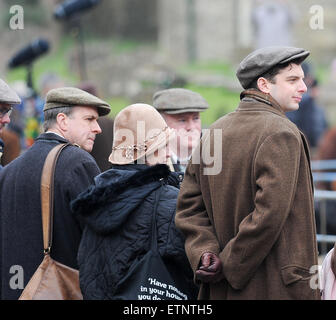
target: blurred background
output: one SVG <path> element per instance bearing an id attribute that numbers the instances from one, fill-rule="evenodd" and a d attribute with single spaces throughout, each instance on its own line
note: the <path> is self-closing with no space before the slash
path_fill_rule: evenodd
<path id="1" fill-rule="evenodd" d="M 66 85 L 79 87 L 92 93 L 109 102 L 113 110 L 108 117 L 112 119 L 124 107 L 134 102 L 152 103 L 152 95 L 158 90 L 173 87 L 184 87 L 198 92 L 209 102 L 210 108 L 201 114 L 202 126 L 206 128 L 220 117 L 237 108 L 241 88 L 235 75 L 239 62 L 250 52 L 258 48 L 271 45 L 286 45 L 300 47 L 312 51 L 304 66 L 308 91 L 301 103 L 299 111 L 287 115 L 307 137 L 313 160 L 333 160 L 324 167 L 313 163 L 314 181 L 319 189 L 332 193 L 315 194 L 318 230 L 322 234 L 336 235 L 336 43 L 336 4 L 335 0 L 131 0 L 0 0 L 0 76 L 12 86 L 22 98 L 22 104 L 12 112 L 10 124 L 0 137 L 5 141 L 6 151 L 2 158 L 2 164 L 7 164 L 32 144 L 40 132 L 43 119 L 43 105 L 46 92 L 53 88 Z M 111 144 L 113 122 L 107 122 L 102 132 L 111 134 L 106 139 Z M 323 253 L 336 241 L 334 237 L 323 241 Z M 319 175 L 323 169 L 327 170 L 323 176 Z"/>
<path id="2" fill-rule="evenodd" d="M 334 122 L 334 70 L 336 23 L 336 3 L 332 0 L 298 0 L 294 1 L 268 0 L 261 1 L 251 0 L 105 0 L 98 1 L 17 0 L 0 0 L 0 21 L 1 25 L 0 44 L 1 57 L 0 70 L 1 77 L 11 84 L 15 83 L 18 89 L 24 91 L 23 84 L 18 81 L 27 82 L 27 65 L 22 65 L 10 69 L 7 64 L 14 55 L 35 40 L 41 38 L 49 42 L 49 50 L 33 60 L 31 69 L 33 88 L 43 97 L 46 83 L 57 77 L 68 85 L 76 85 L 84 81 L 94 84 L 99 96 L 109 101 L 112 106 L 111 117 L 131 102 L 142 102 L 151 103 L 152 94 L 158 89 L 177 86 L 192 89 L 202 94 L 210 104 L 211 108 L 202 114 L 202 124 L 206 127 L 223 115 L 235 109 L 239 100 L 240 87 L 235 77 L 235 71 L 240 60 L 248 53 L 257 47 L 275 44 L 285 44 L 303 47 L 311 51 L 310 63 L 319 81 L 321 105 L 325 108 L 330 122 Z M 24 29 L 11 29 L 11 21 L 15 26 L 16 11 L 10 12 L 14 5 L 22 6 L 24 13 Z M 85 1 L 83 10 L 79 4 L 73 12 L 64 4 Z M 64 17 L 55 17 L 62 5 L 69 14 Z M 322 8 L 323 16 L 318 20 L 316 4 Z M 324 29 L 312 29 L 320 26 Z"/>

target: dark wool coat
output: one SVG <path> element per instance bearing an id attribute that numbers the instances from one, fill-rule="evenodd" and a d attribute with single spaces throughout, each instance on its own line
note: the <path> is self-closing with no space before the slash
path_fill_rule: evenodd
<path id="1" fill-rule="evenodd" d="M 26 151 L 19 157 L 6 166 L 1 172 L 0 179 L 0 263 L 1 284 L 0 289 L 1 299 L 18 299 L 22 291 L 18 276 L 20 276 L 19 267 L 23 270 L 25 286 L 43 259 L 43 247 L 41 213 L 40 196 L 40 183 L 43 164 L 48 153 L 53 147 L 62 142 L 68 142 L 54 133 L 47 133 L 39 136 L 33 146 Z M 70 201 L 76 198 L 79 193 L 84 190 L 92 183 L 94 178 L 100 171 L 91 155 L 85 151 L 75 146 L 68 146 L 62 151 L 57 162 L 55 174 L 54 227 L 51 257 L 60 262 L 73 268 L 78 268 L 76 260 L 78 248 L 81 236 L 81 228 L 79 222 L 72 215 L 70 209 Z"/>
<path id="2" fill-rule="evenodd" d="M 200 145 L 193 155 L 193 160 L 197 158 L 200 148 L 204 151 L 222 146 L 222 151 L 215 160 L 220 162 L 222 168 L 218 174 L 211 175 L 204 173 L 205 165 L 201 160 L 201 164 L 191 163 L 188 167 L 179 193 L 176 218 L 176 226 L 182 230 L 186 238 L 186 251 L 194 272 L 197 268 L 202 254 L 208 251 L 215 253 L 220 257 L 223 266 L 224 280 L 216 284 L 202 285 L 199 298 L 204 299 L 320 299 L 320 291 L 311 289 L 315 284 L 311 268 L 318 265 L 313 199 L 313 189 L 308 147 L 304 137 L 293 123 L 288 120 L 277 102 L 269 96 L 255 90 L 242 91 L 240 104 L 236 111 L 221 118 L 212 125 L 210 132 L 203 137 Z M 215 140 L 216 132 L 216 128 L 222 141 Z"/>
<path id="3" fill-rule="evenodd" d="M 319 141 L 323 134 L 327 130 L 328 125 L 324 111 L 318 104 L 317 106 L 316 100 L 308 93 L 304 94 L 300 103 L 300 107 L 297 111 L 288 112 L 286 115 L 292 122 L 296 124 L 299 130 L 303 132 L 307 140 L 310 147 L 313 148 L 317 147 Z"/>
<path id="4" fill-rule="evenodd" d="M 111 168 L 111 164 L 108 160 L 111 150 L 113 142 L 113 129 L 114 121 L 108 115 L 103 117 L 99 117 L 97 121 L 103 132 L 97 135 L 96 134 L 95 142 L 91 153 L 102 173 Z"/>
<path id="5" fill-rule="evenodd" d="M 133 165 L 115 166 L 97 177 L 93 186 L 79 196 L 77 200 L 72 203 L 73 212 L 85 219 L 86 224 L 79 250 L 78 257 L 81 290 L 85 299 L 114 299 L 114 294 L 120 281 L 126 274 L 133 262 L 135 262 L 149 250 L 151 225 L 155 201 L 155 194 L 161 190 L 156 216 L 157 220 L 158 242 L 159 252 L 175 280 L 182 281 L 196 300 L 197 291 L 193 283 L 193 274 L 184 250 L 184 238 L 180 231 L 176 229 L 174 221 L 179 183 L 179 174 L 171 173 L 166 165 L 158 165 L 151 167 L 139 164 Z"/>

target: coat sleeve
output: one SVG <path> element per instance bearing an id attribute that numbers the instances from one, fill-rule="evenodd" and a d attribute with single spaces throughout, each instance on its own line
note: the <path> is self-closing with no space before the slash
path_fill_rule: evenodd
<path id="1" fill-rule="evenodd" d="M 181 230 L 185 237 L 185 249 L 192 268 L 194 272 L 197 270 L 201 257 L 204 252 L 212 252 L 218 254 L 220 251 L 219 245 L 212 225 L 206 210 L 202 197 L 202 195 L 199 183 L 195 173 L 199 169 L 199 165 L 190 163 L 187 168 L 183 182 L 182 182 L 178 198 L 176 215 L 175 220 L 176 226 Z"/>
<path id="2" fill-rule="evenodd" d="M 254 196 L 254 210 L 247 215 L 241 222 L 237 233 L 235 237 L 229 241 L 220 254 L 220 257 L 223 264 L 223 270 L 226 278 L 232 287 L 236 289 L 243 289 L 263 261 L 269 253 L 272 247 L 278 239 L 293 204 L 298 177 L 300 157 L 301 143 L 299 139 L 292 132 L 280 132 L 267 137 L 258 149 L 254 162 L 252 177 L 256 184 L 256 192 Z"/>

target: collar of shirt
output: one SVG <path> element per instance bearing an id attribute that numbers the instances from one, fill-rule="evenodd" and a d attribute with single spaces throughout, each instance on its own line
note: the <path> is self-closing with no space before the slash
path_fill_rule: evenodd
<path id="1" fill-rule="evenodd" d="M 61 137 L 64 139 L 65 139 L 65 137 L 58 133 L 51 130 L 49 130 L 45 133 L 52 133 Z"/>

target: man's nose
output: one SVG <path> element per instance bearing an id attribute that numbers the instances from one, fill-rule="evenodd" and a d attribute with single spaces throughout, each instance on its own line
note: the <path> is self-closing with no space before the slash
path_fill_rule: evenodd
<path id="1" fill-rule="evenodd" d="M 96 120 L 93 130 L 96 134 L 100 134 L 102 131 L 97 121 Z"/>
<path id="2" fill-rule="evenodd" d="M 194 124 L 192 120 L 187 120 L 189 121 L 186 121 L 185 129 L 188 131 L 192 130 L 194 128 Z"/>
<path id="3" fill-rule="evenodd" d="M 299 86 L 299 91 L 304 93 L 305 92 L 307 91 L 307 87 L 303 80 L 301 80 L 300 87 Z"/>
<path id="4" fill-rule="evenodd" d="M 0 122 L 3 124 L 7 124 L 10 123 L 10 118 L 7 112 L 5 115 L 0 118 Z"/>

